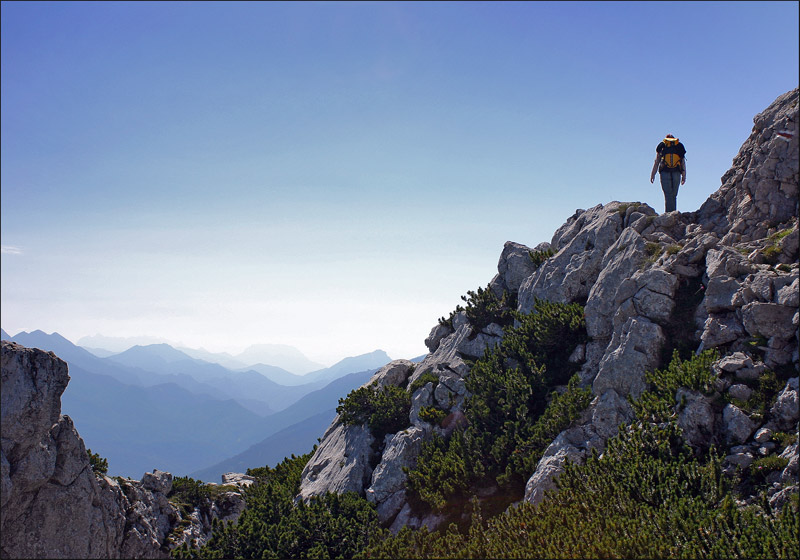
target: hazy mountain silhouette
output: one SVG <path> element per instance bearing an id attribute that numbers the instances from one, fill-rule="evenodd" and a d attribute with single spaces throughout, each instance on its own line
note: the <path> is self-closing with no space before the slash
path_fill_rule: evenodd
<path id="1" fill-rule="evenodd" d="M 314 362 L 309 359 L 296 348 L 287 345 L 271 344 L 258 344 L 249 347 L 241 353 L 232 358 L 247 365 L 256 364 L 267 364 L 279 367 L 297 375 L 301 375 L 324 368 L 326 366 Z"/>
<path id="2" fill-rule="evenodd" d="M 299 455 L 310 451 L 317 442 L 317 438 L 323 433 L 335 416 L 339 399 L 344 397 L 351 391 L 366 383 L 377 369 L 344 375 L 321 389 L 308 394 L 285 410 L 270 417 L 269 433 L 264 439 L 238 454 L 213 465 L 195 472 L 189 476 L 208 482 L 219 482 L 221 475 L 227 472 L 244 472 L 247 468 L 266 465 L 273 466 L 292 454 Z"/>
<path id="3" fill-rule="evenodd" d="M 247 447 L 260 438 L 263 419 L 233 400 L 219 400 L 210 396 L 193 394 L 173 383 L 144 387 L 123 384 L 108 376 L 90 373 L 77 366 L 70 366 L 71 380 L 62 397 L 62 412 L 69 415 L 77 425 L 81 425 L 81 434 L 87 447 L 109 460 L 109 474 L 140 478 L 144 472 L 159 468 L 175 473 L 186 473 L 221 456 L 229 455 Z"/>
<path id="4" fill-rule="evenodd" d="M 108 458 L 112 473 L 138 477 L 146 470 L 170 468 L 178 474 L 197 470 L 201 465 L 218 463 L 222 458 L 235 456 L 275 435 L 263 448 L 273 450 L 270 455 L 254 452 L 256 464 L 265 464 L 274 457 L 306 453 L 316 442 L 320 424 L 310 420 L 317 415 L 320 423 L 330 422 L 340 398 L 367 381 L 376 370 L 391 360 L 382 350 L 345 359 L 331 367 L 316 371 L 306 376 L 297 376 L 278 367 L 261 365 L 257 367 L 276 376 L 310 381 L 301 385 L 281 385 L 252 368 L 244 371 L 232 371 L 220 365 L 195 358 L 165 343 L 131 347 L 123 352 L 102 358 L 76 345 L 57 333 L 48 334 L 38 330 L 10 336 L 3 330 L 3 338 L 31 347 L 54 352 L 68 363 L 72 380 L 62 398 L 62 411 L 80 423 L 88 447 Z"/>

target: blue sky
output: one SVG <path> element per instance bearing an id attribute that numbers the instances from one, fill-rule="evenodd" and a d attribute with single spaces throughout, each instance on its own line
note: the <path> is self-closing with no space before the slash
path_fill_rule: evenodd
<path id="1" fill-rule="evenodd" d="M 693 211 L 720 186 L 720 178 L 751 131 L 753 116 L 798 84 L 798 2 L 286 2 L 2 2 L 2 153 L 2 327 L 13 335 L 20 330 L 56 331 L 74 341 L 88 335 L 153 336 L 189 346 L 236 353 L 255 343 L 290 344 L 323 363 L 381 348 L 397 359 L 425 353 L 424 339 L 437 320 L 461 303 L 460 296 L 491 281 L 504 242 L 511 240 L 531 246 L 547 240 L 575 210 L 614 200 L 645 202 L 662 212 L 664 196 L 648 181 L 656 144 L 668 132 L 680 137 L 687 149 L 688 180 L 678 196 L 678 210 Z"/>

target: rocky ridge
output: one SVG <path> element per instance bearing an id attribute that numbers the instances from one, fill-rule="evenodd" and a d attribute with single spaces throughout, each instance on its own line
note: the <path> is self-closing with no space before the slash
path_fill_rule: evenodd
<path id="1" fill-rule="evenodd" d="M 119 477 L 111 478 L 94 472 L 84 444 L 69 416 L 61 415 L 61 396 L 69 381 L 67 364 L 52 353 L 2 341 L 2 421 L 0 528 L 0 555 L 4 558 L 167 558 L 170 550 L 184 542 L 202 544 L 210 537 L 213 519 L 234 521 L 244 508 L 244 501 L 238 489 L 252 482 L 246 476 L 230 474 L 222 482 L 231 489 L 222 492 L 212 501 L 192 508 L 184 515 L 168 497 L 173 485 L 173 475 L 156 469 L 143 475 L 140 481 Z"/>
<path id="2" fill-rule="evenodd" d="M 699 351 L 716 347 L 723 357 L 714 365 L 719 393 L 745 401 L 747 387 L 736 379 L 759 377 L 767 368 L 798 368 L 798 89 L 781 96 L 754 120 L 754 129 L 722 179 L 722 186 L 696 212 L 659 214 L 646 204 L 613 202 L 577 212 L 547 241 L 532 248 L 508 241 L 489 287 L 498 297 L 504 292 L 516 293 L 519 312 L 530 313 L 536 300 L 584 304 L 589 341 L 577 349 L 571 360 L 581 364 L 581 384 L 591 387 L 594 398 L 582 417 L 551 443 L 526 485 L 525 500 L 538 504 L 552 488 L 566 461 L 581 462 L 595 449 L 602 453 L 606 440 L 634 418 L 628 397 L 638 397 L 646 388 L 645 374 L 662 366 L 664 351 L 683 343 Z M 477 330 L 463 310 L 455 315 L 451 325 L 436 324 L 425 342 L 430 352 L 419 365 L 396 360 L 375 374 L 369 383 L 408 386 L 428 373 L 438 378 L 438 384 L 428 383 L 412 392 L 409 428 L 386 436 L 375 458 L 375 443 L 366 426 L 347 425 L 336 417 L 304 470 L 299 498 L 305 499 L 328 492 L 356 491 L 375 504 L 381 521 L 396 531 L 404 525 L 434 527 L 443 519 L 433 514 L 417 517 L 406 497 L 406 475 L 401 467 L 414 465 L 423 441 L 436 432 L 446 436 L 462 417 L 468 363 L 501 341 L 504 330 L 496 323 Z M 680 422 L 689 443 L 699 446 L 721 443 L 730 451 L 725 466 L 729 469 L 770 453 L 769 434 L 776 430 L 796 430 L 798 411 L 797 377 L 792 377 L 766 416 L 750 415 L 732 403 L 717 411 L 707 396 L 685 393 Z M 788 464 L 769 491 L 776 504 L 797 490 L 797 445 L 783 451 Z M 435 403 L 449 414 L 439 427 L 419 419 L 420 409 Z M 553 254 L 538 266 L 529 255 L 549 250 Z"/>

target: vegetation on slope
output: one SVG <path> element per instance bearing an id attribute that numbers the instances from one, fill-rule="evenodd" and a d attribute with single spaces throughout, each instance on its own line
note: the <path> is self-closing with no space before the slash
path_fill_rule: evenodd
<path id="1" fill-rule="evenodd" d="M 650 380 L 661 380 L 635 404 L 638 421 L 609 440 L 605 453 L 591 456 L 584 465 L 569 464 L 557 481 L 558 491 L 536 507 L 525 502 L 484 523 L 476 501 L 470 529 L 462 532 L 454 523 L 442 532 L 404 529 L 396 536 L 378 535 L 361 557 L 370 558 L 532 558 L 606 557 L 627 558 L 796 558 L 800 553 L 798 503 L 796 497 L 779 512 L 771 511 L 767 500 L 744 507 L 737 506 L 736 480 L 727 478 L 721 470 L 722 456 L 713 448 L 698 457 L 685 443 L 675 420 L 674 391 L 681 385 L 703 390 L 711 380 L 710 364 L 714 356 L 711 352 L 683 361 L 676 356 L 665 371 L 651 375 Z"/>
<path id="2" fill-rule="evenodd" d="M 771 456 L 730 477 L 722 469 L 723 453 L 711 447 L 700 452 L 687 446 L 676 420 L 681 404 L 674 399 L 680 386 L 711 395 L 715 378 L 710 367 L 718 355 L 711 351 L 684 359 L 676 347 L 669 365 L 646 376 L 650 389 L 632 403 L 638 420 L 609 441 L 603 455 L 591 455 L 583 465 L 569 464 L 557 481 L 558 491 L 536 507 L 526 502 L 513 506 L 546 446 L 581 413 L 592 397 L 588 389 L 581 388 L 567 357 L 585 338 L 582 307 L 537 302 L 533 314 L 515 317 L 516 327 L 507 325 L 503 342 L 472 364 L 464 410 L 470 423 L 447 439 L 436 437 L 424 444 L 416 466 L 408 471 L 409 496 L 417 509 L 433 509 L 452 514 L 449 520 L 460 521 L 462 511 L 473 511 L 471 522 L 450 524 L 438 531 L 402 529 L 397 536 L 379 526 L 373 505 L 355 494 L 327 495 L 296 503 L 302 469 L 311 455 L 290 458 L 274 468 L 249 469 L 258 482 L 245 491 L 247 508 L 237 523 L 216 527 L 211 541 L 201 549 L 172 551 L 175 557 L 218 558 L 351 558 L 593 557 L 736 558 L 786 558 L 800 555 L 797 533 L 800 528 L 797 494 L 779 511 L 772 511 L 765 497 L 742 507 L 741 493 L 786 464 Z M 343 399 L 341 414 L 354 423 L 366 423 L 376 431 L 402 429 L 407 421 L 406 398 L 423 384 L 384 391 L 370 386 Z M 753 383 L 752 408 L 767 409 L 777 390 L 775 374 L 769 372 Z M 498 489 L 493 502 L 476 499 L 476 489 L 491 485 Z M 795 434 L 776 434 L 784 446 L 796 441 Z"/>
<path id="3" fill-rule="evenodd" d="M 186 545 L 172 551 L 174 558 L 351 558 L 364 550 L 372 534 L 379 529 L 376 513 L 373 506 L 353 493 L 337 494 L 328 493 L 323 496 L 310 499 L 307 503 L 293 501 L 298 493 L 301 473 L 312 453 L 301 456 L 288 458 L 274 468 L 267 467 L 248 469 L 247 474 L 255 477 L 257 481 L 243 492 L 247 507 L 236 523 L 216 525 L 212 538 L 206 545 L 198 549 L 189 549 Z"/>
<path id="4" fill-rule="evenodd" d="M 424 444 L 415 468 L 408 471 L 410 496 L 418 507 L 424 505 L 442 512 L 450 501 L 457 510 L 468 499 L 469 489 L 498 485 L 504 498 L 499 499 L 503 506 L 521 498 L 525 482 L 532 473 L 546 446 L 588 406 L 592 395 L 589 389 L 579 387 L 577 377 L 569 378 L 578 368 L 567 359 L 578 344 L 586 340 L 583 308 L 577 304 L 559 304 L 537 301 L 532 312 L 526 315 L 514 313 L 518 326 L 506 328 L 502 342 L 473 364 L 465 383 L 470 394 L 463 407 L 469 426 L 462 432 L 457 432 L 448 440 L 436 437 Z M 560 392 L 552 390 L 565 383 Z"/>

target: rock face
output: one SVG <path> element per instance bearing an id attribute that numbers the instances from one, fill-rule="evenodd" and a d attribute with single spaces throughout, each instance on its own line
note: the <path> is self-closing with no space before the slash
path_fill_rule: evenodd
<path id="1" fill-rule="evenodd" d="M 582 418 L 552 441 L 527 485 L 525 499 L 537 503 L 551 490 L 566 461 L 581 462 L 595 449 L 601 452 L 620 425 L 634 419 L 627 397 L 636 397 L 646 390 L 645 373 L 662 366 L 662 352 L 680 342 L 697 350 L 719 348 L 723 357 L 715 366 L 721 391 L 728 390 L 730 398 L 747 401 L 749 386 L 769 368 L 798 365 L 798 89 L 778 97 L 770 107 L 755 117 L 753 131 L 722 180 L 722 186 L 696 212 L 659 214 L 647 204 L 614 202 L 575 212 L 551 238 L 533 248 L 507 241 L 489 287 L 498 297 L 505 291 L 517 295 L 518 311 L 529 313 L 537 299 L 584 304 L 589 342 L 577 349 L 571 360 L 581 364 L 580 379 L 596 395 Z M 436 526 L 438 517 L 416 518 L 405 498 L 403 466 L 413 466 L 422 440 L 437 432 L 447 437 L 450 432 L 420 420 L 421 408 L 438 404 L 452 420 L 465 421 L 461 408 L 467 395 L 464 382 L 470 371 L 466 360 L 477 358 L 502 340 L 503 330 L 495 323 L 478 330 L 462 311 L 448 324 L 435 325 L 425 342 L 430 352 L 409 374 L 408 385 L 428 374 L 437 380 L 414 390 L 408 429 L 387 436 L 374 470 L 365 465 L 348 473 L 341 469 L 322 482 L 319 465 L 351 460 L 364 455 L 363 449 L 347 448 L 347 441 L 357 440 L 355 427 L 345 431 L 335 421 L 324 437 L 301 482 L 301 496 L 344 488 L 353 489 L 377 504 L 381 519 L 395 531 L 404 526 Z M 737 451 L 729 456 L 741 464 L 769 450 L 756 439 L 759 428 L 787 429 L 797 417 L 797 380 L 790 381 L 765 420 L 752 418 L 735 404 L 718 410 L 707 396 L 685 390 L 679 393 L 679 425 L 693 446 L 726 445 Z M 549 250 L 553 255 L 536 265 L 530 254 Z"/>
<path id="2" fill-rule="evenodd" d="M 69 418 L 60 414 L 60 398 L 69 380 L 66 363 L 53 354 L 26 348 L 3 341 L 2 346 L 2 514 L 2 557 L 119 558 L 126 518 L 109 492 L 105 492 L 92 472 L 84 445 Z M 65 523 L 64 512 L 69 512 L 69 523 Z"/>
<path id="3" fill-rule="evenodd" d="M 2 437 L 0 485 L 0 555 L 4 558 L 168 558 L 170 549 L 184 541 L 170 537 L 181 518 L 178 509 L 166 498 L 172 487 L 172 474 L 156 470 L 145 474 L 140 481 L 94 475 L 83 441 L 69 417 L 61 415 L 60 398 L 69 380 L 67 364 L 53 354 L 2 341 L 2 414 L 0 424 Z M 219 518 L 234 519 L 244 509 L 241 494 L 222 498 L 232 503 L 231 512 L 217 506 Z M 200 543 L 210 535 L 211 518 L 207 520 L 206 528 L 199 516 L 186 530 Z"/>

